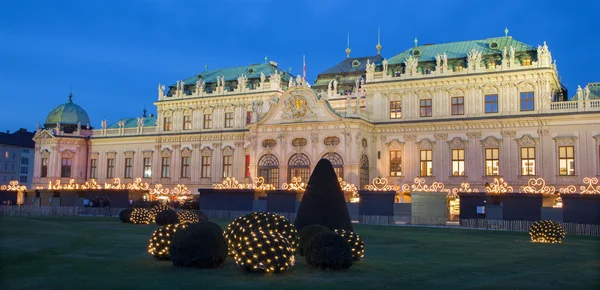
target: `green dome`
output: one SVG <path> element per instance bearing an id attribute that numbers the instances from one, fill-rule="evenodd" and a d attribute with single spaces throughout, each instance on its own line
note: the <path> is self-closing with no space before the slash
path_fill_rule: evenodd
<path id="1" fill-rule="evenodd" d="M 49 113 L 47 117 L 44 125 L 47 127 L 55 127 L 58 122 L 62 125 L 74 125 L 81 124 L 81 126 L 85 126 L 91 122 L 85 110 L 72 102 L 72 94 L 69 94 L 69 98 L 68 102 L 58 106 Z"/>

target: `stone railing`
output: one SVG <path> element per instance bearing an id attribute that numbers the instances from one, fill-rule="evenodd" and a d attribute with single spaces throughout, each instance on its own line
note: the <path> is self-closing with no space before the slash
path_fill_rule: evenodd
<path id="1" fill-rule="evenodd" d="M 555 112 L 573 112 L 596 111 L 600 111 L 600 100 L 581 100 L 579 101 L 572 101 L 558 102 L 554 102 L 550 104 L 550 111 Z"/>

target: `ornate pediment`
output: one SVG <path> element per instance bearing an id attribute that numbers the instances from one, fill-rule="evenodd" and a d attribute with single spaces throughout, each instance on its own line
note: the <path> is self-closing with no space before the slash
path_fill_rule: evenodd
<path id="1" fill-rule="evenodd" d="M 427 138 L 425 138 L 420 141 L 416 143 L 418 149 L 421 150 L 432 150 L 435 143 L 436 142 L 431 141 Z"/>
<path id="2" fill-rule="evenodd" d="M 184 147 L 185 148 L 181 149 L 181 152 L 180 153 L 182 157 L 190 157 L 192 153 L 192 150 L 190 148 L 186 147 Z"/>
<path id="3" fill-rule="evenodd" d="M 482 147 L 487 148 L 498 148 L 500 145 L 500 141 L 502 140 L 498 140 L 496 137 L 492 136 L 489 136 L 483 140 L 480 141 L 482 145 Z"/>
<path id="4" fill-rule="evenodd" d="M 403 150 L 404 148 L 404 142 L 400 142 L 398 139 L 394 139 L 389 142 L 385 143 L 385 145 L 389 148 L 387 149 L 394 150 Z"/>
<path id="5" fill-rule="evenodd" d="M 533 138 L 530 134 L 526 134 L 520 138 L 516 139 L 518 146 L 523 147 L 534 147 L 537 145 L 538 141 L 538 139 L 537 138 Z"/>
<path id="6" fill-rule="evenodd" d="M 235 149 L 230 146 L 225 146 L 222 150 L 223 157 L 224 156 L 229 156 L 233 155 Z"/>
<path id="7" fill-rule="evenodd" d="M 448 145 L 450 148 L 451 149 L 465 149 L 469 141 L 463 140 L 459 137 L 456 137 L 451 140 L 452 141 L 447 141 Z"/>
<path id="8" fill-rule="evenodd" d="M 201 155 L 204 156 L 211 156 L 212 154 L 213 149 L 209 148 L 211 147 L 205 146 L 201 151 Z"/>

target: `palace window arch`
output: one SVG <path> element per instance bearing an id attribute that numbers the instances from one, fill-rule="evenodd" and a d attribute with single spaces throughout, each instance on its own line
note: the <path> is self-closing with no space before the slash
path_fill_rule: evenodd
<path id="1" fill-rule="evenodd" d="M 310 177 L 310 160 L 306 154 L 300 153 L 296 153 L 289 158 L 288 165 L 288 183 L 291 183 L 293 177 L 300 177 L 303 182 L 307 182 Z"/>

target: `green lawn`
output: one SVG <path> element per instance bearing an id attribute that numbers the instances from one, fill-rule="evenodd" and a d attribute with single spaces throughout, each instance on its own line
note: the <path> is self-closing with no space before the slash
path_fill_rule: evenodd
<path id="1" fill-rule="evenodd" d="M 567 236 L 563 244 L 531 244 L 527 233 L 472 230 L 372 226 L 356 225 L 355 231 L 365 240 L 366 257 L 346 271 L 335 272 L 310 269 L 300 256 L 295 266 L 285 273 L 270 275 L 249 274 L 239 269 L 230 258 L 221 269 L 177 269 L 168 261 L 157 261 L 146 253 L 147 242 L 156 225 L 121 224 L 117 218 L 77 217 L 46 217 L 32 218 L 0 217 L 0 289 L 209 289 L 218 288 L 261 289 L 266 287 L 281 289 L 325 289 L 329 288 L 354 289 L 415 289 L 488 289 L 492 288 L 519 289 L 600 289 L 600 239 L 596 237 L 578 236 Z"/>

